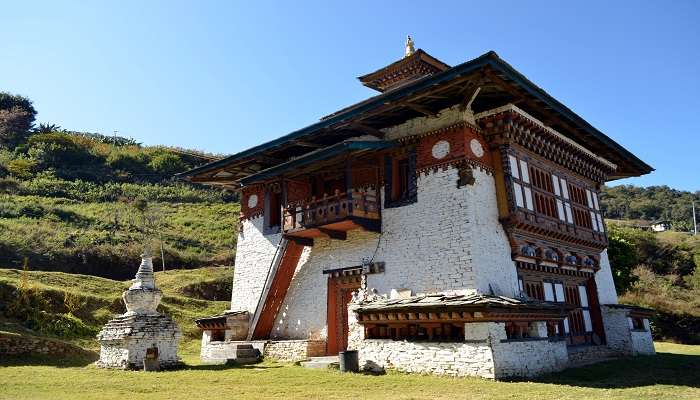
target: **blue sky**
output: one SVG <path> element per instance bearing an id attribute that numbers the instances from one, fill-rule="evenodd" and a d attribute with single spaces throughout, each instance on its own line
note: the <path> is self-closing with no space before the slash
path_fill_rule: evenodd
<path id="1" fill-rule="evenodd" d="M 700 191 L 699 130 L 695 121 L 700 105 L 700 30 L 698 1 L 652 2 L 648 1 L 580 2 L 576 5 L 558 1 L 441 2 L 375 1 L 350 2 L 177 1 L 5 2 L 0 13 L 0 89 L 30 97 L 39 111 L 38 122 L 53 122 L 67 129 L 130 136 L 146 144 L 165 144 L 230 154 L 315 122 L 319 117 L 374 94 L 354 79 L 401 57 L 406 33 L 413 36 L 417 45 L 452 66 L 493 50 L 549 93 L 657 169 L 653 174 L 622 182 L 645 186 L 665 184 L 680 189 Z"/>

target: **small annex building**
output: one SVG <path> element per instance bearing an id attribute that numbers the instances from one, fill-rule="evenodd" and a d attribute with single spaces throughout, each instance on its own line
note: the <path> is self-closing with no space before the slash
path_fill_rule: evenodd
<path id="1" fill-rule="evenodd" d="M 226 313 L 197 320 L 202 332 L 202 360 L 215 362 L 234 357 L 237 344 L 252 344 L 267 356 L 290 362 L 356 348 L 365 368 L 393 368 L 409 372 L 488 377 L 532 376 L 610 357 L 655 353 L 648 322 L 651 310 L 618 304 L 607 252 L 608 242 L 598 196 L 605 181 L 648 174 L 653 169 L 523 76 L 492 51 L 453 68 L 414 46 L 409 38 L 404 58 L 358 79 L 379 94 L 324 117 L 320 121 L 279 138 L 182 174 L 189 181 L 225 187 L 242 193 L 231 307 Z"/>

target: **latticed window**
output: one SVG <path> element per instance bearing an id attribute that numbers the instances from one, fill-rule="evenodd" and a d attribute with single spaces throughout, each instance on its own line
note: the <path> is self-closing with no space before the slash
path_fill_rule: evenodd
<path id="1" fill-rule="evenodd" d="M 556 218 L 563 222 L 600 232 L 604 232 L 603 218 L 600 212 L 597 193 L 568 181 L 564 178 L 546 171 L 523 160 L 513 155 L 508 155 L 513 194 L 516 207 L 524 209 L 552 218 Z"/>

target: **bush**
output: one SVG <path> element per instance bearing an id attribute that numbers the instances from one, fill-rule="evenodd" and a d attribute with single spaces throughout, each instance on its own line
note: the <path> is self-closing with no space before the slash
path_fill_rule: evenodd
<path id="1" fill-rule="evenodd" d="M 149 157 L 143 152 L 132 152 L 125 150 L 116 149 L 108 154 L 106 161 L 107 165 L 114 170 L 125 172 L 131 178 L 138 178 L 139 175 L 144 175 L 149 173 Z"/>
<path id="2" fill-rule="evenodd" d="M 18 158 L 8 162 L 5 166 L 5 168 L 9 174 L 22 179 L 27 179 L 32 177 L 37 164 L 34 160 L 29 159 L 25 158 Z"/>
<path id="3" fill-rule="evenodd" d="M 179 156 L 173 153 L 162 153 L 153 157 L 149 164 L 154 172 L 164 177 L 172 177 L 175 173 L 184 172 L 187 168 Z"/>

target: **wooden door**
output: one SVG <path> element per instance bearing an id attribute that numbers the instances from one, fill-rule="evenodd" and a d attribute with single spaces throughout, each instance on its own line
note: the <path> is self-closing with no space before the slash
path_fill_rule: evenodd
<path id="1" fill-rule="evenodd" d="M 327 316 L 328 329 L 327 352 L 330 356 L 347 349 L 348 337 L 349 330 L 348 325 L 348 305 L 352 298 L 352 293 L 360 288 L 360 275 L 351 276 L 329 277 L 328 282 L 328 293 Z"/>

